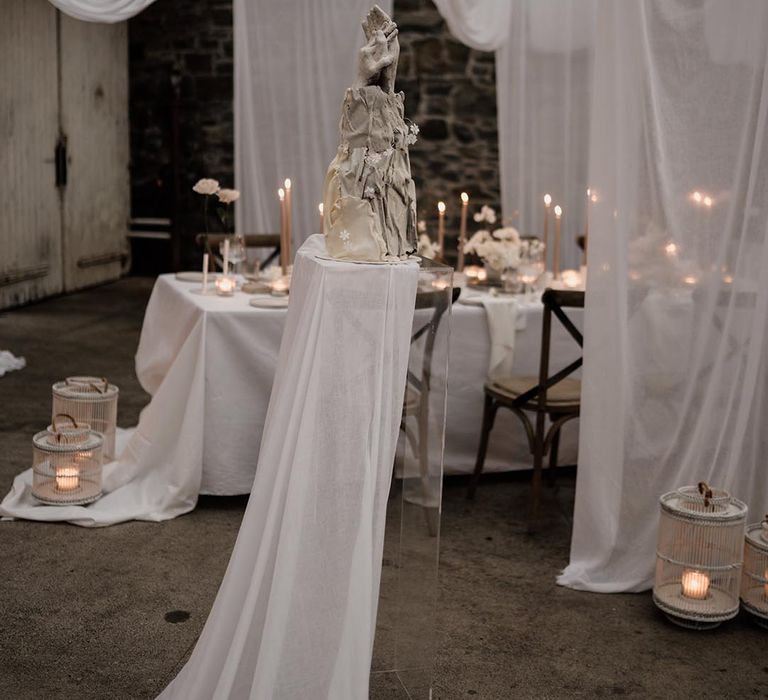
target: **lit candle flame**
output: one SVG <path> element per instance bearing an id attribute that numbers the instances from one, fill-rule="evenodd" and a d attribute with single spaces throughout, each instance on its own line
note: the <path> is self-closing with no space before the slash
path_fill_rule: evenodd
<path id="1" fill-rule="evenodd" d="M 286 178 L 284 182 L 284 186 L 286 191 L 290 190 L 291 188 L 291 182 L 290 178 Z"/>
<path id="2" fill-rule="evenodd" d="M 284 201 L 285 197 L 285 191 L 283 188 L 279 188 L 278 191 L 278 195 L 281 202 Z"/>
<path id="3" fill-rule="evenodd" d="M 554 212 L 557 219 L 561 218 L 563 211 L 560 205 L 556 205 L 554 209 Z"/>
<path id="4" fill-rule="evenodd" d="M 665 247 L 665 251 L 668 256 L 675 256 L 678 251 L 678 246 L 673 242 L 669 242 Z"/>
<path id="5" fill-rule="evenodd" d="M 468 194 L 466 192 L 462 192 L 460 196 L 463 204 L 465 205 L 468 204 L 469 198 Z"/>
<path id="6" fill-rule="evenodd" d="M 702 194 L 698 191 L 694 191 L 691 196 L 691 197 L 695 202 L 700 203 L 702 200 Z"/>
<path id="7" fill-rule="evenodd" d="M 705 196 L 702 201 L 705 206 L 709 208 L 713 205 L 713 199 L 709 196 Z"/>
<path id="8" fill-rule="evenodd" d="M 441 215 L 445 212 L 446 206 L 444 202 L 440 201 L 437 205 L 438 211 Z"/>
<path id="9" fill-rule="evenodd" d="M 546 207 L 548 207 L 551 205 L 552 199 L 551 195 L 547 193 L 547 194 L 544 195 L 544 202 Z"/>
<path id="10" fill-rule="evenodd" d="M 321 216 L 323 216 L 324 206 L 324 205 L 322 202 L 318 204 L 318 209 Z"/>

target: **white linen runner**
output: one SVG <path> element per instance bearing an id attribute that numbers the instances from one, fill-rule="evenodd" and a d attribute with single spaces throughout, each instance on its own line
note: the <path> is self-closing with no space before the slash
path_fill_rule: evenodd
<path id="1" fill-rule="evenodd" d="M 345 264 L 313 257 L 324 250 L 323 238 L 315 235 L 301 248 L 295 264 L 289 311 L 253 489 L 228 569 L 208 620 L 190 660 L 160 697 L 164 700 L 362 699 L 367 697 L 381 567 L 385 513 L 402 408 L 418 270 L 415 264 L 390 266 Z"/>

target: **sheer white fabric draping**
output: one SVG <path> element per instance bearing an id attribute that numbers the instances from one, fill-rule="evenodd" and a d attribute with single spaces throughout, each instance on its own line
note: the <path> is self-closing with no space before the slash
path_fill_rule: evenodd
<path id="1" fill-rule="evenodd" d="M 371 6 L 371 0 L 335 0 L 331 3 L 312 0 L 261 0 L 257 2 L 234 0 L 235 102 L 235 175 L 237 186 L 243 193 L 237 213 L 237 227 L 244 232 L 277 232 L 279 228 L 279 207 L 277 191 L 285 178 L 291 178 L 293 187 L 293 238 L 295 247 L 320 228 L 318 205 L 322 200 L 322 185 L 328 165 L 338 147 L 341 106 L 345 91 L 352 83 L 356 75 L 358 50 L 364 42 L 361 24 Z M 386 12 L 391 12 L 391 0 L 378 2 Z"/>
<path id="2" fill-rule="evenodd" d="M 164 700 L 259 699 L 355 700 L 367 697 L 377 607 L 387 501 L 402 410 L 418 272 L 415 263 L 399 266 L 352 265 L 313 257 L 324 250 L 323 238 L 315 235 L 296 256 L 288 317 L 253 488 L 228 569 L 205 627 L 188 663 L 160 697 Z"/>
<path id="3" fill-rule="evenodd" d="M 465 45 L 484 51 L 493 51 L 500 48 L 508 39 L 510 31 L 510 21 L 512 6 L 511 0 L 433 0 L 446 22 L 452 34 Z"/>
<path id="4" fill-rule="evenodd" d="M 49 0 L 53 5 L 61 11 L 74 18 L 85 21 L 105 23 L 113 23 L 130 19 L 156 0 Z"/>
<path id="5" fill-rule="evenodd" d="M 579 267 L 581 256 L 575 239 L 587 229 L 587 204 L 589 137 L 594 0 L 510 0 L 512 11 L 510 39 L 498 50 L 496 63 L 501 191 L 504 215 L 525 234 L 542 235 L 545 209 L 542 197 L 547 193 L 563 208 L 561 252 L 561 269 Z M 551 208 L 549 227 L 551 252 L 554 230 L 554 216 Z"/>
<path id="6" fill-rule="evenodd" d="M 758 521 L 768 505 L 765 463 L 768 414 L 767 340 L 768 298 L 768 4 L 757 0 L 738 3 L 600 0 L 597 18 L 590 180 L 598 193 L 590 239 L 590 270 L 585 322 L 585 356 L 580 457 L 571 561 L 559 583 L 593 591 L 638 591 L 652 585 L 660 494 L 703 479 L 746 501 Z"/>
<path id="7" fill-rule="evenodd" d="M 594 0 L 434 0 L 454 36 L 467 45 L 480 50 L 496 50 L 497 89 L 501 202 L 504 217 L 527 235 L 542 235 L 544 214 L 543 196 L 548 192 L 563 209 L 561 259 L 561 268 L 578 268 L 582 258 L 575 239 L 587 231 L 587 178 L 589 147 L 589 116 L 594 16 Z M 554 222 L 550 220 L 550 233 L 554 235 Z"/>

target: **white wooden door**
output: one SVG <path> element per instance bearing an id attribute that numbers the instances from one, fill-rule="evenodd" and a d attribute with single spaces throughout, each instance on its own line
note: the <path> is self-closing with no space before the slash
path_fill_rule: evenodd
<path id="1" fill-rule="evenodd" d="M 60 292 L 62 288 L 61 217 L 60 201 L 55 182 L 54 152 L 58 136 L 58 98 L 56 10 L 45 0 L 12 0 L 2 2 L 0 25 L 0 309 Z"/>
<path id="2" fill-rule="evenodd" d="M 68 168 L 63 214 L 64 238 L 64 287 L 71 290 L 118 278 L 127 253 L 130 184 L 129 178 L 128 68 L 127 23 L 99 24 L 83 22 L 61 14 L 61 125 L 67 138 Z"/>

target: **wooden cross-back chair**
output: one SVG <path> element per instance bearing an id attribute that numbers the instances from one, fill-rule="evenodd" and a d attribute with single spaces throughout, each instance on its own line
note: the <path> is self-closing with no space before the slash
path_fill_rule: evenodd
<path id="1" fill-rule="evenodd" d="M 489 437 L 499 408 L 508 408 L 522 421 L 533 460 L 531 505 L 528 521 L 528 530 L 533 531 L 539 511 L 543 457 L 549 453 L 549 469 L 552 477 L 557 464 L 560 430 L 565 423 L 579 416 L 581 383 L 570 375 L 582 366 L 582 356 L 550 375 L 550 360 L 552 321 L 553 315 L 579 346 L 583 348 L 583 336 L 565 312 L 565 308 L 584 308 L 584 291 L 546 289 L 542 296 L 543 315 L 539 370 L 539 377 L 525 376 L 502 377 L 487 381 L 484 388 L 485 398 L 481 436 L 475 468 L 468 485 L 467 498 L 473 498 L 484 466 Z M 548 416 L 551 422 L 548 430 L 545 423 Z"/>
<path id="2" fill-rule="evenodd" d="M 262 268 L 268 265 L 280 255 L 280 234 L 245 234 L 244 237 L 246 248 L 271 248 L 272 250 L 267 257 L 261 263 Z M 200 233 L 195 236 L 195 241 L 198 247 L 205 249 L 213 257 L 218 249 L 220 244 L 227 236 L 224 234 L 210 234 Z"/>
<path id="3" fill-rule="evenodd" d="M 430 410 L 430 391 L 432 387 L 433 361 L 435 343 L 443 317 L 460 295 L 460 288 L 453 288 L 450 303 L 445 292 L 437 291 L 417 292 L 415 311 L 431 309 L 431 313 L 424 323 L 414 330 L 411 339 L 411 345 L 423 340 L 424 344 L 421 365 L 418 372 L 408 368 L 401 426 L 418 461 L 424 501 L 428 502 L 429 476 L 429 432 Z M 439 516 L 437 512 L 425 507 L 427 522 L 430 535 L 435 536 L 438 528 Z M 415 418 L 416 430 L 412 429 L 408 422 L 409 417 Z"/>

